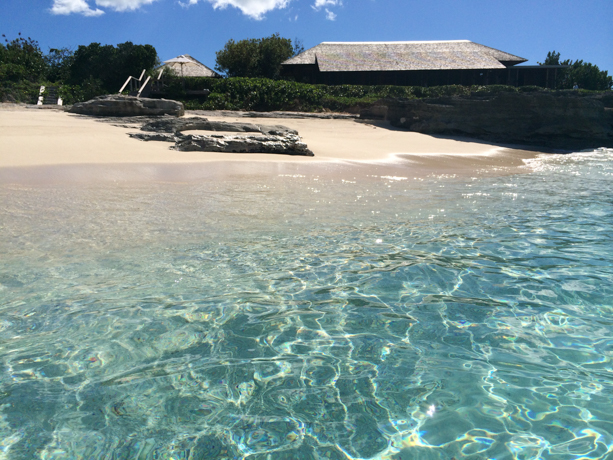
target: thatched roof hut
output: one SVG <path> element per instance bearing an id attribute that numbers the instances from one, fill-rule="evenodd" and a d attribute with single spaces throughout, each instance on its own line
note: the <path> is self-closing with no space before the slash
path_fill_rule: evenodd
<path id="1" fill-rule="evenodd" d="M 378 71 L 464 69 L 488 69 L 503 68 L 526 61 L 526 59 L 482 45 L 465 40 L 455 41 L 421 41 L 399 42 L 324 42 L 284 62 L 284 66 L 300 64 L 317 64 L 321 72 L 349 71 Z"/>
<path id="2" fill-rule="evenodd" d="M 298 81 L 314 83 L 339 84 L 391 84 L 431 86 L 445 84 L 490 84 L 494 83 L 519 84 L 519 73 L 512 74 L 507 71 L 517 64 L 525 62 L 524 58 L 473 42 L 466 40 L 446 41 L 362 42 L 324 42 L 282 63 L 283 75 L 295 77 Z M 537 84 L 532 82 L 523 84 Z"/>
<path id="3" fill-rule="evenodd" d="M 220 77 L 220 75 L 188 54 L 184 54 L 170 60 L 176 62 L 167 62 L 166 60 L 162 67 L 171 68 L 176 74 L 180 76 L 182 75 L 186 77 Z"/>

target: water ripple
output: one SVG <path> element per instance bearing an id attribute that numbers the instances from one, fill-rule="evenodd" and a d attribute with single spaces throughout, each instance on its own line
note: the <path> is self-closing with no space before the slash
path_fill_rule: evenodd
<path id="1" fill-rule="evenodd" d="M 531 174 L 484 179 L 433 178 L 415 183 L 374 176 L 342 182 L 317 180 L 317 203 L 300 192 L 313 186 L 311 177 L 277 178 L 265 187 L 248 179 L 177 185 L 29 189 L 7 186 L 0 190 L 3 265 L 0 274 L 0 458 L 248 458 L 426 459 L 479 458 L 607 459 L 613 454 L 613 320 L 612 151 L 601 150 L 564 156 L 547 156 L 530 162 Z"/>

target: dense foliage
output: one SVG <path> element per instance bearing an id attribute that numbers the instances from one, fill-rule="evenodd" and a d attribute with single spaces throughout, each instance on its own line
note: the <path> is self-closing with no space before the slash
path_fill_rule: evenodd
<path id="1" fill-rule="evenodd" d="M 0 43 L 0 100 L 31 100 L 38 94 L 39 82 L 46 77 L 46 63 L 38 42 L 30 38 L 23 38 L 20 33 L 16 39 L 10 40 L 3 35 L 4 43 Z"/>
<path id="2" fill-rule="evenodd" d="M 47 67 L 47 79 L 52 82 L 63 82 L 68 80 L 70 76 L 70 71 L 72 64 L 74 61 L 74 54 L 69 48 L 55 49 L 52 48 L 47 55 L 44 56 Z"/>
<path id="3" fill-rule="evenodd" d="M 543 90 L 534 86 L 518 87 L 496 85 L 471 87 L 455 85 L 432 87 L 384 86 L 339 85 L 332 86 L 307 84 L 290 81 L 255 78 L 184 78 L 185 82 L 179 77 L 171 76 L 165 81 L 167 97 L 183 101 L 187 109 L 218 110 L 243 110 L 262 111 L 285 110 L 311 112 L 326 111 L 347 111 L 354 112 L 387 97 L 416 98 L 468 95 L 475 93 L 490 94 L 503 91 L 516 92 L 527 92 Z M 188 98 L 185 91 L 207 89 L 211 92 L 207 98 Z"/>
<path id="4" fill-rule="evenodd" d="M 101 94 L 117 92 L 129 75 L 138 76 L 144 68 L 150 71 L 158 64 L 157 52 L 152 45 L 135 45 L 129 41 L 116 46 L 93 43 L 87 46 L 79 46 L 75 53 L 68 49 L 50 49 L 48 53 L 44 54 L 35 39 L 19 37 L 10 41 L 3 35 L 5 43 L 0 45 L 0 100 L 27 102 L 33 102 L 38 95 L 40 86 L 60 86 L 60 96 L 68 103 L 85 100 Z"/>
<path id="5" fill-rule="evenodd" d="M 0 80 L 5 81 L 18 82 L 25 81 L 34 82 L 44 77 L 46 69 L 46 64 L 38 43 L 29 37 L 26 39 L 19 34 L 18 38 L 10 41 L 3 35 L 6 44 L 0 44 Z"/>
<path id="6" fill-rule="evenodd" d="M 595 90 L 610 90 L 613 86 L 613 77 L 608 75 L 608 71 L 602 71 L 595 65 L 577 59 L 574 63 L 569 59 L 560 62 L 560 53 L 555 51 L 548 52 L 546 59 L 539 65 L 565 65 L 570 67 L 561 70 L 558 74 L 556 84 L 556 89 L 572 89 L 576 84 L 580 89 Z"/>
<path id="7" fill-rule="evenodd" d="M 150 45 L 135 45 L 131 42 L 126 42 L 115 46 L 109 45 L 101 45 L 97 43 L 92 43 L 87 46 L 79 46 L 74 55 L 69 74 L 68 83 L 76 85 L 93 79 L 98 81 L 102 90 L 108 93 L 117 92 L 125 81 L 128 76 L 139 76 L 143 69 L 152 70 L 158 62 L 157 53 L 154 47 Z"/>
<path id="8" fill-rule="evenodd" d="M 313 85 L 278 79 L 280 62 L 302 51 L 301 46 L 275 34 L 270 37 L 257 40 L 229 41 L 223 50 L 217 53 L 217 69 L 229 75 L 257 75 L 257 78 L 238 77 L 224 78 L 181 78 L 169 71 L 165 73 L 165 96 L 184 101 L 188 109 L 271 111 L 276 110 L 314 111 L 356 111 L 386 97 L 414 98 L 465 95 L 473 93 L 488 94 L 503 91 L 521 92 L 543 89 L 535 87 L 483 86 L 466 87 L 457 85 L 424 88 L 420 87 L 342 85 L 335 86 Z M 138 45 L 128 42 L 115 46 L 96 43 L 80 47 L 74 52 L 68 49 L 51 49 L 45 55 L 35 40 L 19 36 L 12 41 L 4 37 L 4 43 L 0 43 L 0 101 L 35 102 L 41 85 L 60 86 L 60 96 L 68 103 L 86 100 L 98 95 L 117 92 L 129 74 L 138 77 L 144 68 L 150 71 L 159 63 L 155 48 L 150 45 Z M 569 66 L 561 75 L 557 87 L 561 89 L 571 89 L 576 82 L 582 90 L 575 93 L 580 95 L 589 90 L 609 90 L 613 84 L 612 77 L 594 65 L 580 61 L 560 61 L 560 54 L 554 51 L 548 54 L 544 64 Z M 189 97 L 188 91 L 205 89 L 210 91 L 208 98 Z"/>
<path id="9" fill-rule="evenodd" d="M 273 79 L 278 78 L 281 68 L 281 63 L 302 51 L 302 46 L 298 43 L 293 44 L 290 39 L 282 38 L 278 34 L 274 34 L 269 37 L 258 39 L 251 39 L 236 41 L 231 39 L 225 44 L 224 48 L 216 53 L 216 70 L 230 77 L 260 77 Z"/>

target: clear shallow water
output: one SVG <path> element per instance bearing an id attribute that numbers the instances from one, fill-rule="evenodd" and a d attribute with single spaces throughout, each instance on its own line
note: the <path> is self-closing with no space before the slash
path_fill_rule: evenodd
<path id="1" fill-rule="evenodd" d="M 534 173 L 496 178 L 408 177 L 347 175 L 346 180 L 300 176 L 244 177 L 194 184 L 0 187 L 0 459 L 82 459 L 360 458 L 403 459 L 605 459 L 613 457 L 613 151 L 551 156 L 532 161 Z"/>

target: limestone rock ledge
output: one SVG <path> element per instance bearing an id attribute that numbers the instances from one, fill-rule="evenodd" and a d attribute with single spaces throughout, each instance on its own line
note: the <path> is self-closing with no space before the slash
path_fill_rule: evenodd
<path id="1" fill-rule="evenodd" d="M 163 119 L 155 120 L 145 124 L 141 128 L 142 131 L 151 131 L 161 133 L 169 133 L 180 132 L 190 130 L 218 131 L 235 132 L 250 132 L 276 135 L 299 134 L 295 130 L 279 125 L 267 126 L 269 125 L 260 125 L 249 123 L 210 121 L 206 118 L 198 117 L 189 117 L 191 118 Z"/>
<path id="2" fill-rule="evenodd" d="M 379 102 L 387 107 L 387 118 L 393 126 L 427 134 L 465 136 L 499 143 L 527 145 L 568 150 L 578 150 L 602 147 L 613 147 L 613 97 L 608 95 L 582 96 L 578 94 L 537 92 L 533 93 L 501 93 L 486 96 L 444 97 L 418 100 L 414 99 L 390 99 Z"/>
<path id="3" fill-rule="evenodd" d="M 241 123 L 218 122 L 210 121 L 205 118 L 194 117 L 183 119 L 161 119 L 150 122 L 141 127 L 142 132 L 129 134 L 131 137 L 146 141 L 159 141 L 174 142 L 172 149 L 183 151 L 199 151 L 237 153 L 264 153 L 309 156 L 315 156 L 295 130 L 280 125 L 270 126 Z M 182 134 L 187 130 L 211 131 L 211 134 Z M 254 133 L 246 135 L 215 134 L 215 131 L 243 133 Z"/>
<path id="4" fill-rule="evenodd" d="M 105 95 L 94 98 L 88 101 L 74 104 L 68 111 L 72 113 L 94 116 L 113 116 L 117 117 L 138 116 L 153 116 L 170 115 L 178 117 L 184 115 L 184 105 L 180 102 L 163 99 L 138 98 L 133 96 L 113 95 Z"/>
<path id="5" fill-rule="evenodd" d="M 265 153 L 310 156 L 314 156 L 307 146 L 298 135 L 290 134 L 280 136 L 270 135 L 258 136 L 254 135 L 242 136 L 216 135 L 187 135 L 177 140 L 174 149 L 181 151 L 202 151 L 217 152 L 240 153 Z"/>

